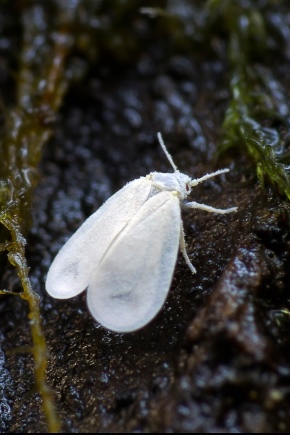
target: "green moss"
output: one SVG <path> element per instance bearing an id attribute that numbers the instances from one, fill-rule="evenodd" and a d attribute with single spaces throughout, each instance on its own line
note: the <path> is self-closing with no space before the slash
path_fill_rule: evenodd
<path id="1" fill-rule="evenodd" d="M 254 69 L 250 69 L 250 78 L 247 69 L 244 73 L 240 71 L 234 73 L 231 81 L 232 99 L 226 113 L 225 119 L 223 125 L 224 136 L 221 146 L 222 151 L 234 146 L 245 148 L 256 164 L 258 178 L 263 185 L 266 178 L 271 184 L 277 188 L 280 194 L 285 194 L 290 200 L 290 181 L 285 163 L 281 163 L 281 156 L 283 159 L 283 148 L 281 151 L 282 141 L 278 131 L 274 128 L 264 127 L 258 120 L 264 116 L 268 120 L 280 120 L 286 124 L 287 120 L 277 109 L 274 104 L 275 100 L 271 94 L 266 92 L 265 87 L 258 88 L 259 82 L 267 76 L 268 83 L 277 84 L 267 71 L 263 77 L 260 71 L 256 72 Z"/>
<path id="2" fill-rule="evenodd" d="M 222 128 L 223 132 L 223 138 L 220 150 L 224 151 L 232 147 L 239 147 L 247 152 L 256 164 L 257 175 L 262 185 L 267 181 L 281 194 L 290 199 L 290 180 L 287 168 L 287 156 L 284 151 L 283 141 L 275 124 L 289 128 L 289 112 L 286 101 L 283 96 L 283 91 L 269 70 L 266 66 L 266 59 L 271 57 L 270 47 L 274 44 L 268 33 L 269 25 L 267 21 L 267 8 L 276 2 L 268 2 L 264 5 L 264 9 L 256 9 L 256 2 L 211 0 L 208 5 L 211 19 L 213 24 L 219 23 L 228 44 L 228 57 L 230 68 L 230 87 L 232 95 Z"/>
<path id="3" fill-rule="evenodd" d="M 75 6 L 67 5 L 67 10 L 53 2 L 47 6 L 54 9 L 54 24 L 50 23 L 48 10 L 40 4 L 24 6 L 21 15 L 23 33 L 22 45 L 16 77 L 16 90 L 15 103 L 13 107 L 4 111 L 5 117 L 4 137 L 1 144 L 3 159 L 0 171 L 0 222 L 10 233 L 9 240 L 2 240 L 0 251 L 7 251 L 9 261 L 16 269 L 22 285 L 22 291 L 19 295 L 28 302 L 29 310 L 28 317 L 32 335 L 35 376 L 37 388 L 42 398 L 43 408 L 47 419 L 49 432 L 60 432 L 60 422 L 56 412 L 53 400 L 53 393 L 46 382 L 47 352 L 45 338 L 42 330 L 39 300 L 38 295 L 33 291 L 29 278 L 29 271 L 25 255 L 25 248 L 26 242 L 25 235 L 30 226 L 31 202 L 33 190 L 38 180 L 37 167 L 41 157 L 43 146 L 51 135 L 51 122 L 59 108 L 69 84 L 68 78 L 73 78 L 74 74 L 68 59 L 74 45 L 74 40 L 71 35 L 73 19 L 77 9 L 77 3 L 73 2 Z M 2 290 L 2 294 L 16 294 Z"/>

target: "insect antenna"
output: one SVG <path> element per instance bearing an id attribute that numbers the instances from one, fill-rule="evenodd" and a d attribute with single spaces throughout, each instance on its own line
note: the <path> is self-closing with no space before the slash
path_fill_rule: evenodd
<path id="1" fill-rule="evenodd" d="M 164 143 L 162 136 L 160 132 L 158 132 L 157 135 L 160 145 L 164 152 L 167 158 L 174 170 L 174 172 L 176 172 L 178 171 L 177 167 L 174 162 L 172 158 L 172 157 L 167 150 L 167 149 Z"/>
<path id="2" fill-rule="evenodd" d="M 207 174 L 204 176 L 200 178 L 196 179 L 192 179 L 190 183 L 188 184 L 192 187 L 193 187 L 204 181 L 208 179 L 216 176 L 221 174 L 229 172 L 229 169 L 221 169 L 209 174 Z"/>

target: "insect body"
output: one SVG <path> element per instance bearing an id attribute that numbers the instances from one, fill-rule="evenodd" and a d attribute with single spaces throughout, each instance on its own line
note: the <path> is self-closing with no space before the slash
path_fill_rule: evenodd
<path id="1" fill-rule="evenodd" d="M 174 170 L 173 174 L 155 172 L 130 182 L 108 200 L 92 215 L 84 223 L 59 251 L 48 272 L 45 290 L 52 296 L 61 299 L 70 298 L 77 295 L 87 288 L 87 303 L 93 317 L 106 328 L 118 332 L 132 332 L 142 327 L 151 321 L 162 308 L 168 293 L 173 274 L 179 247 L 192 273 L 196 272 L 187 255 L 181 216 L 181 207 L 199 209 L 223 214 L 237 211 L 236 207 L 223 210 L 194 202 L 185 202 L 194 186 L 212 177 L 230 171 L 224 168 L 195 180 L 179 172 L 165 146 L 160 133 L 158 133 L 159 142 Z"/>

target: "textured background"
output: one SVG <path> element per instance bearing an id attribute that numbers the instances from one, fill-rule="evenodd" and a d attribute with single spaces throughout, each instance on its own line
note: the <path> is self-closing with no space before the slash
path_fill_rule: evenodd
<path id="1" fill-rule="evenodd" d="M 55 393 L 56 406 L 65 432 L 153 432 L 290 432 L 289 282 L 290 276 L 289 202 L 269 188 L 262 189 L 256 179 L 255 168 L 241 147 L 215 159 L 225 112 L 231 98 L 229 87 L 229 69 L 225 36 L 211 30 L 203 40 L 197 30 L 205 24 L 192 1 L 179 0 L 159 3 L 173 15 L 178 14 L 182 26 L 161 17 L 144 16 L 128 2 L 111 2 L 105 7 L 99 2 L 102 17 L 92 16 L 104 30 L 103 40 L 97 38 L 86 46 L 89 55 L 76 48 L 72 56 L 84 70 L 80 79 L 71 84 L 52 127 L 53 136 L 46 145 L 39 170 L 40 180 L 34 194 L 32 211 L 33 221 L 28 237 L 27 256 L 33 288 L 40 296 L 44 330 L 49 350 L 48 381 Z M 183 259 L 179 256 L 168 300 L 160 313 L 148 326 L 132 334 L 118 334 L 106 331 L 93 320 L 86 307 L 85 294 L 67 301 L 56 301 L 46 294 L 44 287 L 46 273 L 53 258 L 66 240 L 92 212 L 127 182 L 151 171 L 169 171 L 170 167 L 157 143 L 156 131 L 160 131 L 181 172 L 197 177 L 221 167 L 230 167 L 230 173 L 207 182 L 193 190 L 191 199 L 221 208 L 237 205 L 238 214 L 224 216 L 195 211 L 184 211 L 183 216 L 189 255 L 197 270 L 197 275 L 192 276 Z M 33 360 L 29 350 L 31 343 L 27 304 L 16 296 L 0 296 L 0 429 L 4 432 L 38 432 L 47 430 L 33 376 Z M 12 69 L 17 69 L 17 48 L 21 42 L 21 26 L 14 11 L 31 7 L 44 8 L 43 3 L 3 2 L 0 9 L 1 47 L 0 83 L 6 105 L 13 104 L 14 86 Z M 284 93 L 285 102 L 289 103 L 289 47 L 274 40 L 273 53 L 260 61 L 275 77 Z M 290 22 L 285 2 L 258 2 L 269 19 L 283 19 L 285 33 Z M 16 291 L 20 285 L 3 254 L 1 266 L 1 286 Z M 262 115 L 259 121 L 282 132 L 286 149 L 289 130 L 277 122 L 270 124 Z M 86 26 L 85 10 L 91 2 L 81 2 Z M 246 7 L 252 2 L 237 2 Z M 47 20 L 54 19 L 47 10 Z"/>

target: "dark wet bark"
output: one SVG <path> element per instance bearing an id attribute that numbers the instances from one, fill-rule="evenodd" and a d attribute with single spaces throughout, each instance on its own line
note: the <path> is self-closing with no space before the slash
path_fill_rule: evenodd
<path id="1" fill-rule="evenodd" d="M 1 1 L 0 17 L 1 151 L 2 158 L 0 203 L 8 205 L 10 193 L 8 179 L 16 185 L 17 212 L 22 219 L 19 227 L 27 239 L 26 254 L 32 288 L 40 297 L 40 311 L 48 350 L 47 383 L 54 392 L 55 407 L 64 431 L 97 432 L 109 431 L 176 432 L 289 432 L 290 399 L 289 304 L 290 262 L 289 202 L 287 195 L 289 147 L 289 14 L 286 3 L 234 1 L 236 14 L 265 23 L 259 29 L 259 41 L 251 39 L 251 32 L 241 35 L 228 25 L 223 2 L 212 1 L 210 19 L 202 3 L 163 1 L 155 19 L 142 14 L 129 2 L 60 2 L 61 9 L 35 1 L 34 26 L 28 26 L 29 2 Z M 66 301 L 55 301 L 45 293 L 45 276 L 53 258 L 64 242 L 94 210 L 127 182 L 151 171 L 169 171 L 169 166 L 157 143 L 156 132 L 160 131 L 181 172 L 197 177 L 221 167 L 230 167 L 231 173 L 207 182 L 193 190 L 192 200 L 222 208 L 238 205 L 238 214 L 224 216 L 197 211 L 182 211 L 189 255 L 198 273 L 193 277 L 180 255 L 168 299 L 156 319 L 140 331 L 124 335 L 106 331 L 93 320 L 86 307 L 85 294 Z M 38 432 L 48 430 L 39 387 L 35 380 L 29 312 L 26 301 L 14 295 L 0 295 L 0 430 L 4 432 Z M 248 75 L 241 99 L 235 100 L 232 93 L 237 61 L 228 52 L 235 31 L 241 37 L 239 47 L 244 54 Z M 22 291 L 17 275 L 7 260 L 8 245 L 2 245 L 1 262 L 1 287 L 13 292 Z M 259 152 L 266 152 L 260 160 L 253 143 L 243 143 L 244 130 L 235 126 L 254 126 L 249 116 L 258 123 Z M 7 128 L 9 116 L 15 109 L 19 118 L 26 147 Z M 20 168 L 31 169 L 29 186 L 23 192 L 13 177 Z M 33 35 L 25 34 L 26 47 L 23 53 L 23 22 L 36 33 L 41 31 L 44 45 Z M 12 176 L 7 164 L 13 143 L 19 152 Z M 248 70 L 258 66 L 264 68 L 268 88 Z M 55 87 L 42 93 L 43 88 L 35 88 L 44 74 Z M 72 38 L 64 47 L 53 30 L 56 26 Z M 29 55 L 29 44 L 35 44 L 36 58 L 19 58 L 19 53 Z M 1 242 L 10 242 L 9 230 L 1 228 Z M 39 109 L 28 116 L 25 105 Z"/>

